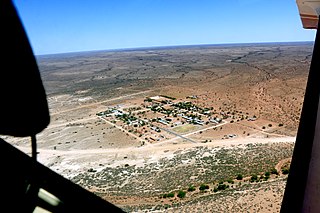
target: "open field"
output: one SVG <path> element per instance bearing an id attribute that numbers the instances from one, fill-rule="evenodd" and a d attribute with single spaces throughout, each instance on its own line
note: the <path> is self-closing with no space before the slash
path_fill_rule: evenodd
<path id="1" fill-rule="evenodd" d="M 279 212 L 295 140 L 312 52 L 312 43 L 281 43 L 277 44 L 262 44 L 203 46 L 193 46 L 115 51 L 106 51 L 39 56 L 37 59 L 48 97 L 51 119 L 50 125 L 38 135 L 39 161 L 50 168 L 129 212 L 239 212 L 239 210 L 253 212 Z M 3 136 L 3 138 L 28 154 L 31 150 L 29 138 L 14 138 Z M 238 175 L 242 176 L 241 180 L 236 179 Z M 208 188 L 199 190 L 202 185 Z"/>

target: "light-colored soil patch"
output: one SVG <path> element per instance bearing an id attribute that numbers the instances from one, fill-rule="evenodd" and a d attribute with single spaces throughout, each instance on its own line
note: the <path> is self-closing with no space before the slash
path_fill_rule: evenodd
<path id="1" fill-rule="evenodd" d="M 187 133 L 197 129 L 199 128 L 195 125 L 190 124 L 186 124 L 184 125 L 183 125 L 172 128 L 172 130 L 178 133 Z"/>

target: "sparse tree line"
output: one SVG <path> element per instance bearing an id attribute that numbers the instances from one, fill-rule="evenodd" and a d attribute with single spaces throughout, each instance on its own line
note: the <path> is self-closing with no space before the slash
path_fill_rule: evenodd
<path id="1" fill-rule="evenodd" d="M 257 182 L 267 181 L 271 176 L 272 175 L 276 175 L 276 178 L 279 174 L 279 172 L 274 168 L 270 171 L 268 171 L 261 175 L 253 174 L 250 177 L 244 178 L 242 174 L 238 174 L 235 178 L 236 179 L 229 179 L 226 181 L 221 181 L 215 185 L 213 189 L 211 190 L 214 192 L 223 191 L 230 188 L 231 186 L 233 189 L 233 184 L 235 184 L 235 180 L 237 181 L 239 186 L 241 185 L 241 181 L 249 181 L 250 183 Z M 181 199 L 186 197 L 187 193 L 191 193 L 197 190 L 197 187 L 200 192 L 204 192 L 209 190 L 210 186 L 207 184 L 202 184 L 198 187 L 191 185 L 190 184 L 187 190 L 180 190 L 177 192 L 172 192 L 165 194 L 160 195 L 160 198 L 174 198 L 175 196 Z M 290 168 L 282 168 L 281 172 L 284 176 L 285 175 L 289 174 L 290 170 Z"/>

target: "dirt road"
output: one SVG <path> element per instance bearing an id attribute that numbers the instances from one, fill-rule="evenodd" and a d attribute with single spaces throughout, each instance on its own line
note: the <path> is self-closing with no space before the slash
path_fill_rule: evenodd
<path id="1" fill-rule="evenodd" d="M 124 154 L 141 153 L 145 153 L 147 154 L 153 152 L 162 152 L 165 150 L 173 151 L 179 149 L 185 149 L 197 147 L 213 147 L 224 146 L 228 147 L 236 145 L 241 145 L 253 143 L 253 144 L 260 143 L 267 143 L 290 142 L 295 142 L 296 137 L 280 137 L 278 138 L 243 138 L 224 140 L 217 140 L 210 143 L 204 143 L 174 144 L 170 143 L 152 144 L 139 147 L 116 148 L 102 149 L 96 149 L 74 150 L 65 151 L 63 150 L 42 149 L 38 149 L 40 155 L 75 155 L 75 157 L 81 155 L 107 154 L 118 153 Z M 19 149 L 27 153 L 30 153 L 30 147 L 15 146 Z"/>

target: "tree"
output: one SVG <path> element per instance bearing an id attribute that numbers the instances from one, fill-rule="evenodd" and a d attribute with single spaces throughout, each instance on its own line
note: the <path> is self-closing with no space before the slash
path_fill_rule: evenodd
<path id="1" fill-rule="evenodd" d="M 200 191 L 205 191 L 203 190 L 209 189 L 209 186 L 205 184 L 201 184 L 199 188 Z"/>
<path id="2" fill-rule="evenodd" d="M 186 196 L 186 192 L 184 191 L 182 191 L 180 190 L 177 195 L 177 197 L 182 198 L 184 198 Z"/>
<path id="3" fill-rule="evenodd" d="M 172 193 L 167 194 L 169 198 L 170 196 L 170 198 L 174 197 L 174 193 L 170 192 Z"/>
<path id="4" fill-rule="evenodd" d="M 192 185 L 190 185 L 188 189 L 188 193 L 189 192 L 195 191 L 195 187 Z"/>
<path id="5" fill-rule="evenodd" d="M 159 197 L 166 198 L 170 198 L 174 197 L 174 193 L 170 192 L 172 193 L 164 194 L 161 196 Z"/>
<path id="6" fill-rule="evenodd" d="M 234 181 L 230 179 L 228 179 L 227 182 L 231 184 L 234 184 Z"/>
<path id="7" fill-rule="evenodd" d="M 230 185 L 223 184 L 219 184 L 217 188 L 219 190 L 224 190 L 230 187 L 228 186 Z"/>
<path id="8" fill-rule="evenodd" d="M 244 177 L 240 174 L 238 174 L 236 178 L 238 180 L 242 180 L 243 178 Z"/>
<path id="9" fill-rule="evenodd" d="M 148 102 L 152 102 L 152 99 L 148 97 L 149 98 L 147 98 L 143 101 Z"/>
<path id="10" fill-rule="evenodd" d="M 258 180 L 258 176 L 255 174 L 254 173 L 251 177 L 250 181 L 253 182 Z"/>
<path id="11" fill-rule="evenodd" d="M 286 169 L 282 169 L 282 174 L 283 174 L 286 175 L 284 174 L 289 174 L 290 170 L 285 168 Z"/>
<path id="12" fill-rule="evenodd" d="M 271 174 L 279 175 L 277 174 L 279 174 L 277 170 L 274 168 L 271 170 Z"/>
<path id="13" fill-rule="evenodd" d="M 270 177 L 270 172 L 265 172 L 265 176 L 268 177 Z"/>

